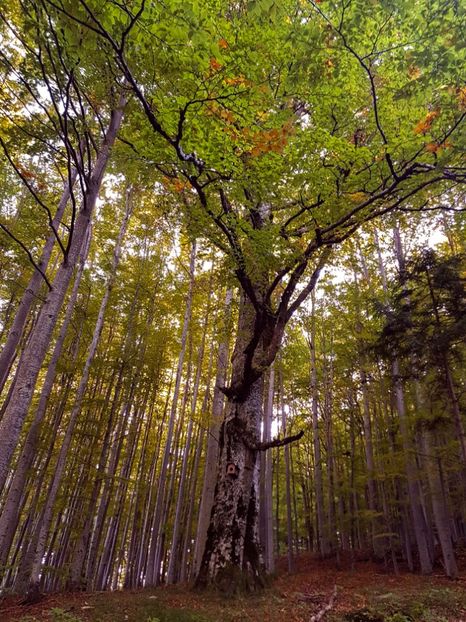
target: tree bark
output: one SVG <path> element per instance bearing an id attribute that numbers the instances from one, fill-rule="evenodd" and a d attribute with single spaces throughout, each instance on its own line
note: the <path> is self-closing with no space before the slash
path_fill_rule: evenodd
<path id="1" fill-rule="evenodd" d="M 28 473 L 33 463 L 36 453 L 40 430 L 55 379 L 57 365 L 61 355 L 64 342 L 76 303 L 80 283 L 90 243 L 90 238 L 85 243 L 64 318 L 61 326 L 48 367 L 35 415 L 26 437 L 8 492 L 0 517 L 0 565 L 5 564 L 19 519 L 20 501 L 24 491 Z"/>
<path id="2" fill-rule="evenodd" d="M 118 107 L 112 111 L 110 122 L 85 193 L 82 206 L 76 220 L 72 239 L 67 257 L 58 268 L 52 287 L 41 310 L 34 330 L 25 349 L 21 366 L 17 371 L 14 392 L 0 422 L 0 491 L 3 487 L 8 474 L 8 470 L 23 424 L 28 412 L 39 373 L 48 349 L 54 328 L 80 252 L 88 230 L 110 153 L 122 121 L 125 98 L 121 96 Z"/>
<path id="3" fill-rule="evenodd" d="M 226 384 L 228 361 L 228 329 L 231 310 L 232 290 L 228 290 L 225 297 L 225 324 L 221 339 L 218 347 L 216 379 L 212 403 L 212 414 L 207 441 L 203 483 L 196 536 L 194 558 L 194 574 L 196 575 L 199 571 L 206 542 L 207 534 L 214 498 L 219 442 L 219 435 L 222 419 L 224 403 L 224 396 L 220 389 Z"/>
<path id="4" fill-rule="evenodd" d="M 264 586 L 264 570 L 260 553 L 258 533 L 258 514 L 259 510 L 257 449 L 260 439 L 260 425 L 263 400 L 263 379 L 261 375 L 248 388 L 247 394 L 239 401 L 230 396 L 226 402 L 225 416 L 219 435 L 219 458 L 214 503 L 204 552 L 196 583 L 198 587 L 213 585 L 221 591 L 230 594 L 246 589 Z M 249 299 L 242 294 L 240 305 L 237 336 L 232 362 L 232 386 L 242 383 L 244 372 L 245 350 L 253 335 L 255 311 Z"/>
<path id="5" fill-rule="evenodd" d="M 9 371 L 14 360 L 17 347 L 22 336 L 28 315 L 30 310 L 42 284 L 43 278 L 39 271 L 35 270 L 31 277 L 20 301 L 11 327 L 4 345 L 0 354 L 0 395 L 2 392 L 5 384 L 8 377 Z M 73 169 L 69 180 L 65 187 L 61 198 L 58 205 L 56 213 L 52 221 L 51 226 L 57 231 L 62 219 L 68 201 L 71 195 L 71 191 L 77 176 L 77 170 Z M 40 269 L 45 272 L 49 263 L 56 240 L 55 234 L 52 230 L 45 243 L 40 258 L 37 264 Z"/>

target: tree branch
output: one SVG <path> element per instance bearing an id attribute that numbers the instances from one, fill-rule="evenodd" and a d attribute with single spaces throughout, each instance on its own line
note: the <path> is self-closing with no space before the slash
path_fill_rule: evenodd
<path id="1" fill-rule="evenodd" d="M 258 451 L 265 451 L 271 448 L 278 447 L 282 447 L 298 440 L 302 438 L 304 434 L 304 430 L 302 430 L 295 435 L 291 435 L 283 438 L 277 437 L 271 441 L 256 443 L 252 448 Z"/>
<path id="2" fill-rule="evenodd" d="M 30 262 L 33 266 L 35 270 L 37 270 L 46 283 L 49 290 L 51 291 L 52 287 L 47 277 L 43 271 L 36 262 L 33 257 L 31 253 L 24 243 L 19 240 L 4 224 L 0 223 L 0 228 L 11 238 L 24 250 L 27 255 Z"/>

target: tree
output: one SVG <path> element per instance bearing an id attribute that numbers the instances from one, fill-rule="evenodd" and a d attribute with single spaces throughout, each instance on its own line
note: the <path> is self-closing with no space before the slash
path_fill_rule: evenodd
<path id="1" fill-rule="evenodd" d="M 461 158 L 465 92 L 460 81 L 462 8 L 439 2 L 406 3 L 401 0 L 377 8 L 354 2 L 336 3 L 257 0 L 246 4 L 215 0 L 204 3 L 102 3 L 96 0 L 29 0 L 26 21 L 12 9 L 12 22 L 49 50 L 50 39 L 36 25 L 48 25 L 58 49 L 51 56 L 64 71 L 56 81 L 64 88 L 75 75 L 80 76 L 69 106 L 83 106 L 95 127 L 109 127 L 105 137 L 93 160 L 83 148 L 83 161 L 90 165 L 76 191 L 83 208 L 73 213 L 73 200 L 64 215 L 72 225 L 65 254 L 49 272 L 51 291 L 30 320 L 33 330 L 22 338 L 15 379 L 10 378 L 2 425 L 2 476 L 6 480 L 16 442 L 26 430 L 27 413 L 85 236 L 111 146 L 118 134 L 125 161 L 115 162 L 109 192 L 120 176 L 142 179 L 148 190 L 140 200 L 139 232 L 128 248 L 145 259 L 122 267 L 146 265 L 152 272 L 122 287 L 108 323 L 96 372 L 68 377 L 69 387 L 87 385 L 90 400 L 75 409 L 55 394 L 46 417 L 54 434 L 64 432 L 59 418 L 73 412 L 77 424 L 67 438 L 70 450 L 69 473 L 63 473 L 63 487 L 70 485 L 70 500 L 49 508 L 50 532 L 44 563 L 100 588 L 122 584 L 120 569 L 126 567 L 128 585 L 151 584 L 177 576 L 180 551 L 189 558 L 190 492 L 196 490 L 195 476 L 188 487 L 186 479 L 202 457 L 190 450 L 197 423 L 195 398 L 188 421 L 193 353 L 202 340 L 188 319 L 194 313 L 193 264 L 188 281 L 192 288 L 172 300 L 185 301 L 184 319 L 167 303 L 148 295 L 155 272 L 150 228 L 162 229 L 164 218 L 173 226 L 173 248 L 186 236 L 200 247 L 207 242 L 231 287 L 233 276 L 240 291 L 233 306 L 237 322 L 230 377 L 222 371 L 227 342 L 221 350 L 213 432 L 219 441 L 213 505 L 205 541 L 201 527 L 196 556 L 197 586 L 213 584 L 228 592 L 264 585 L 259 537 L 259 455 L 300 439 L 303 432 L 276 439 L 260 435 L 266 376 L 282 346 L 286 327 L 313 292 L 323 268 L 343 257 L 350 266 L 348 280 L 378 278 L 343 247 L 364 224 L 390 213 L 462 209 L 459 197 L 466 174 Z M 374 477 L 377 459 L 375 439 L 382 436 L 386 452 L 412 454 L 412 400 L 394 364 L 391 375 L 360 352 L 368 314 L 352 284 L 348 289 L 329 286 L 323 290 L 329 298 L 337 292 L 341 299 L 328 307 L 335 318 L 349 305 L 346 335 L 329 322 L 319 302 L 311 326 L 313 404 L 309 404 L 309 353 L 301 404 L 312 407 L 315 468 L 322 470 L 315 493 L 321 554 L 346 546 L 380 548 L 380 521 L 398 522 L 407 558 L 411 555 L 410 526 L 415 523 L 419 552 L 425 551 L 424 570 L 429 568 L 433 529 L 422 534 L 426 505 L 419 492 L 418 458 L 410 460 L 410 488 L 419 521 L 392 501 L 404 487 L 393 474 L 393 494 Z M 15 536 L 12 557 L 17 558 L 39 518 L 44 498 L 39 489 L 31 496 L 25 482 L 20 503 L 27 520 Z M 298 544 L 299 521 L 291 495 L 296 483 L 296 452 L 286 451 L 288 548 Z M 153 345 L 155 319 L 166 316 L 175 331 L 182 325 L 180 344 Z M 38 460 L 41 482 L 62 476 L 54 465 L 44 430 Z M 78 138 L 50 125 L 40 139 L 61 138 L 79 154 L 67 162 L 80 166 Z M 404 451 L 391 431 L 399 421 L 390 408 L 390 375 L 394 376 Z M 49 60 L 32 75 L 39 84 L 49 84 L 55 65 Z M 98 257 L 112 213 L 97 211 L 103 223 L 93 255 Z M 10 166 L 27 151 L 27 144 L 12 155 L 12 139 L 5 143 Z M 205 365 L 200 356 L 194 387 L 197 396 Z M 50 590 L 62 580 L 48 572 L 42 581 Z M 164 287 L 164 301 L 170 301 L 176 278 Z M 126 126 L 119 132 L 122 101 L 126 101 Z M 11 51 L 12 70 L 26 69 Z M 292 398 L 279 393 L 295 418 Z M 108 81 L 93 87 L 101 68 Z M 212 447 L 207 456 L 210 469 L 217 453 Z M 212 503 L 206 498 L 200 527 Z M 153 422 L 160 434 L 155 440 L 150 431 Z M 430 484 L 438 498 L 438 479 Z M 427 24 L 419 35 L 419 20 Z M 148 472 L 147 490 L 141 479 Z"/>
<path id="2" fill-rule="evenodd" d="M 250 587 L 263 584 L 257 536 L 257 453 L 293 438 L 262 444 L 259 439 L 264 373 L 277 356 L 286 325 L 313 289 L 331 249 L 353 234 L 362 224 L 393 211 L 439 209 L 443 194 L 466 181 L 460 160 L 462 123 L 465 117 L 463 95 L 459 81 L 461 8 L 429 1 L 414 5 L 402 2 L 377 8 L 353 2 L 327 7 L 311 1 L 307 4 L 255 2 L 247 6 L 212 3 L 162 7 L 138 3 L 123 7 L 80 1 L 76 4 L 46 0 L 53 19 L 68 20 L 96 34 L 140 106 L 147 123 L 131 143 L 136 152 L 152 157 L 158 151 L 155 167 L 162 172 L 166 186 L 182 197 L 180 202 L 193 231 L 205 235 L 226 254 L 242 291 L 230 385 L 223 389 L 228 400 L 221 432 L 216 497 L 197 585 L 214 583 L 230 591 L 245 583 Z M 428 24 L 422 36 L 429 39 L 428 55 L 418 31 L 419 19 Z M 184 44 L 187 52 L 174 54 L 171 42 Z M 150 52 L 154 75 L 147 73 L 145 57 Z M 155 51 L 149 34 L 163 40 Z M 254 40 L 256 54 L 244 58 Z M 221 32 L 221 38 L 212 42 L 212 32 Z"/>

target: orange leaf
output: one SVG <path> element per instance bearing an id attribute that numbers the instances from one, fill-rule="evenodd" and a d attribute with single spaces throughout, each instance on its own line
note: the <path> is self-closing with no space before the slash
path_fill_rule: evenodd
<path id="1" fill-rule="evenodd" d="M 418 122 L 414 129 L 414 133 L 419 134 L 423 134 L 427 133 L 430 129 L 432 125 L 434 120 L 438 117 L 440 113 L 439 110 L 434 110 L 436 111 L 429 112 L 422 120 Z"/>
<path id="2" fill-rule="evenodd" d="M 219 47 L 223 49 L 227 49 L 229 46 L 229 45 L 225 38 L 221 38 L 218 42 Z"/>
<path id="3" fill-rule="evenodd" d="M 215 71 L 216 71 L 220 70 L 222 66 L 221 64 L 215 57 L 211 57 L 210 60 L 210 67 Z"/>
<path id="4" fill-rule="evenodd" d="M 238 86 L 246 83 L 246 79 L 242 76 L 235 76 L 237 77 L 227 78 L 225 79 L 225 83 L 232 86 Z"/>
<path id="5" fill-rule="evenodd" d="M 421 70 L 415 65 L 410 65 L 408 69 L 408 74 L 411 79 L 417 79 L 421 74 Z"/>

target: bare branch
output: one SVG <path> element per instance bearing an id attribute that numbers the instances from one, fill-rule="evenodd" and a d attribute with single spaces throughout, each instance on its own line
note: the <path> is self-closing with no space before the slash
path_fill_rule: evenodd
<path id="1" fill-rule="evenodd" d="M 20 169 L 13 160 L 8 150 L 8 148 L 2 137 L 0 135 L 0 144 L 2 147 L 6 157 L 18 176 L 39 205 L 46 211 L 48 218 L 48 222 L 61 249 L 65 257 L 66 256 L 66 252 L 56 229 L 53 223 L 53 218 L 49 208 L 40 198 L 32 186 L 28 181 Z"/>
<path id="2" fill-rule="evenodd" d="M 325 614 L 333 608 L 337 595 L 337 585 L 335 585 L 333 591 L 329 600 L 327 604 L 322 607 L 319 611 L 310 618 L 310 622 L 319 622 L 323 618 Z"/>
<path id="3" fill-rule="evenodd" d="M 291 435 L 281 439 L 278 437 L 270 441 L 257 443 L 251 448 L 261 451 L 265 451 L 271 448 L 278 447 L 282 447 L 298 440 L 302 438 L 304 434 L 303 429 L 300 432 L 294 435 Z"/>
<path id="4" fill-rule="evenodd" d="M 33 257 L 31 253 L 24 243 L 15 236 L 7 227 L 7 226 L 0 222 L 0 228 L 12 239 L 22 248 L 27 255 L 30 262 L 33 266 L 35 270 L 37 270 L 45 282 L 49 290 L 51 291 L 52 287 L 46 275 L 36 262 Z"/>

